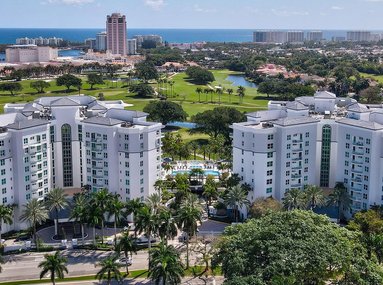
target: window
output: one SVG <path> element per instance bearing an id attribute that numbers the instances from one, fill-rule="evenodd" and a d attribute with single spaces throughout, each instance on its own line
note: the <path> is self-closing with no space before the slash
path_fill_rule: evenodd
<path id="1" fill-rule="evenodd" d="M 144 184 L 144 179 L 141 178 L 140 180 L 140 184 Z"/>
<path id="2" fill-rule="evenodd" d="M 348 175 L 348 170 L 346 168 L 344 171 L 345 176 L 346 175 Z"/>
<path id="3" fill-rule="evenodd" d="M 273 158 L 273 152 L 268 152 L 267 154 L 267 158 Z"/>
<path id="4" fill-rule="evenodd" d="M 7 203 L 7 197 L 3 197 L 2 201 L 4 205 L 5 204 Z"/>
<path id="5" fill-rule="evenodd" d="M 369 154 L 370 153 L 370 149 L 368 148 L 366 148 L 366 154 Z"/>
<path id="6" fill-rule="evenodd" d="M 72 146 L 71 131 L 71 127 L 69 124 L 65 124 L 61 126 L 62 146 L 62 156 L 63 162 L 62 160 L 63 168 L 63 186 L 65 187 L 69 187 L 73 186 L 73 176 L 72 155 Z"/>
<path id="7" fill-rule="evenodd" d="M 5 165 L 5 160 L 3 159 L 0 160 L 0 164 L 1 166 Z"/>
<path id="8" fill-rule="evenodd" d="M 4 146 L 4 140 L 0 140 L 0 146 Z"/>
<path id="9" fill-rule="evenodd" d="M 267 179 L 266 182 L 267 186 L 268 185 L 272 184 L 272 179 Z"/>
<path id="10" fill-rule="evenodd" d="M 370 145 L 370 141 L 371 143 L 370 139 L 366 139 L 366 144 Z"/>
<path id="11" fill-rule="evenodd" d="M 6 178 L 4 178 L 1 180 L 1 184 L 4 185 L 6 184 Z M 29 177 L 29 176 L 28 175 L 28 177 Z"/>
<path id="12" fill-rule="evenodd" d="M 268 136 L 268 140 L 273 140 L 273 134 L 269 134 Z"/>
<path id="13" fill-rule="evenodd" d="M 305 146 L 309 146 L 309 141 L 306 141 L 305 144 Z"/>
<path id="14" fill-rule="evenodd" d="M 369 158 L 367 157 L 365 157 L 365 162 L 368 163 L 369 163 Z"/>
<path id="15" fill-rule="evenodd" d="M 28 138 L 24 138 L 23 142 L 25 143 L 23 144 L 28 144 Z"/>
<path id="16" fill-rule="evenodd" d="M 0 170 L 1 175 L 5 175 L 6 171 L 5 169 L 1 169 L 1 172 Z"/>
<path id="17" fill-rule="evenodd" d="M 345 161 L 345 165 L 346 167 L 349 166 L 349 162 L 347 161 Z"/>
<path id="18" fill-rule="evenodd" d="M 140 140 L 144 139 L 143 138 L 143 134 L 140 134 Z"/>
<path id="19" fill-rule="evenodd" d="M 346 134 L 346 139 L 349 140 L 350 140 L 350 134 Z"/>
<path id="20" fill-rule="evenodd" d="M 269 143 L 268 145 L 267 143 L 267 149 L 272 149 L 273 147 L 273 143 Z"/>
<path id="21" fill-rule="evenodd" d="M 349 158 L 347 157 L 349 157 L 349 152 L 345 152 L 345 157 Z"/>
<path id="22" fill-rule="evenodd" d="M 268 170 L 267 172 L 267 176 L 271 176 L 273 173 L 273 171 L 272 170 Z"/>
<path id="23" fill-rule="evenodd" d="M 368 181 L 369 180 L 368 176 L 365 175 L 364 177 L 364 181 Z"/>
<path id="24" fill-rule="evenodd" d="M 291 145 L 289 144 L 287 144 L 287 150 L 291 149 Z"/>
<path id="25" fill-rule="evenodd" d="M 368 195 L 367 194 L 363 194 L 363 199 L 368 199 Z"/>
<path id="26" fill-rule="evenodd" d="M 308 176 L 304 176 L 304 181 L 307 181 L 308 180 Z"/>
<path id="27" fill-rule="evenodd" d="M 289 154 L 291 153 L 287 153 L 286 158 L 289 159 L 291 155 Z"/>
<path id="28" fill-rule="evenodd" d="M 289 179 L 288 181 L 287 179 L 285 182 L 285 185 L 289 185 L 290 183 Z"/>
<path id="29" fill-rule="evenodd" d="M 6 188 L 2 188 L 2 194 L 6 194 L 7 193 L 7 189 Z"/>
<path id="30" fill-rule="evenodd" d="M 350 144 L 348 143 L 346 143 L 346 149 L 349 149 L 350 148 Z"/>
<path id="31" fill-rule="evenodd" d="M 26 176 L 25 177 L 25 182 L 28 182 L 30 180 L 30 176 L 28 175 Z"/>
<path id="32" fill-rule="evenodd" d="M 309 160 L 306 158 L 304 161 L 305 164 L 308 164 Z"/>
<path id="33" fill-rule="evenodd" d="M 140 152 L 140 158 L 144 157 L 143 156 L 143 152 Z"/>
<path id="34" fill-rule="evenodd" d="M 290 162 L 286 162 L 286 167 L 290 167 Z"/>
<path id="35" fill-rule="evenodd" d="M 308 171 L 308 167 L 305 167 L 304 170 L 305 173 L 309 172 Z"/>
<path id="36" fill-rule="evenodd" d="M 308 155 L 309 154 L 309 150 L 305 150 L 305 155 Z"/>
<path id="37" fill-rule="evenodd" d="M 286 171 L 286 176 L 290 176 L 290 171 Z"/>
<path id="38" fill-rule="evenodd" d="M 268 194 L 272 193 L 272 187 L 270 187 L 266 189 L 266 193 Z"/>
<path id="39" fill-rule="evenodd" d="M 143 161 L 140 161 L 140 167 L 144 166 L 143 165 Z"/>
<path id="40" fill-rule="evenodd" d="M 103 135 L 103 140 L 107 140 L 107 138 L 108 138 L 106 134 Z"/>
<path id="41" fill-rule="evenodd" d="M 291 135 L 287 135 L 287 140 L 291 140 Z"/>
<path id="42" fill-rule="evenodd" d="M 272 167 L 273 166 L 273 162 L 272 161 L 268 161 L 267 163 L 267 167 Z M 253 160 L 253 164 L 254 166 L 254 162 Z"/>
<path id="43" fill-rule="evenodd" d="M 309 132 L 306 132 L 305 135 L 306 138 L 309 138 L 309 134 L 310 136 Z"/>
<path id="44" fill-rule="evenodd" d="M 369 167 L 365 166 L 364 170 L 366 171 L 364 172 L 369 172 Z"/>

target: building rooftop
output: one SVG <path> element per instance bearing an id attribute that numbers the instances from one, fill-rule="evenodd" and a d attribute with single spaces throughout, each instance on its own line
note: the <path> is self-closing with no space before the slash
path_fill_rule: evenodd
<path id="1" fill-rule="evenodd" d="M 300 117 L 288 117 L 276 120 L 277 121 L 273 121 L 273 124 L 283 126 L 289 126 L 302 124 L 315 123 L 319 122 L 321 120 L 312 117 L 302 116 Z"/>
<path id="2" fill-rule="evenodd" d="M 347 107 L 347 111 L 362 113 L 371 112 L 371 110 L 366 106 L 362 104 L 358 103 L 354 103 L 352 104 Z"/>
<path id="3" fill-rule="evenodd" d="M 296 101 L 291 101 L 293 102 L 289 102 L 286 104 L 286 108 L 288 109 L 297 110 L 308 110 L 309 108 L 309 107 L 305 105 L 300 102 Z"/>
<path id="4" fill-rule="evenodd" d="M 116 126 L 114 125 L 122 124 L 124 121 L 119 120 L 111 118 L 98 116 L 94 116 L 86 119 L 82 121 L 84 123 L 95 124 L 109 126 Z"/>
<path id="5" fill-rule="evenodd" d="M 74 100 L 70 99 L 72 98 L 65 97 L 63 97 L 51 102 L 50 106 L 52 107 L 59 106 L 79 106 L 80 104 Z"/>
<path id="6" fill-rule="evenodd" d="M 43 125 L 49 124 L 50 122 L 46 120 L 38 119 L 26 119 L 7 125 L 7 128 L 12 129 L 18 130 L 30 128 Z"/>
<path id="7" fill-rule="evenodd" d="M 341 124 L 351 125 L 352 126 L 359 127 L 372 130 L 381 130 L 383 129 L 383 125 L 380 124 L 375 122 L 360 120 L 351 119 L 347 118 L 344 118 L 337 121 L 337 122 Z"/>
<path id="8" fill-rule="evenodd" d="M 315 98 L 326 99 L 335 99 L 336 97 L 337 96 L 333 93 L 326 91 L 320 91 L 316 92 L 314 96 Z"/>

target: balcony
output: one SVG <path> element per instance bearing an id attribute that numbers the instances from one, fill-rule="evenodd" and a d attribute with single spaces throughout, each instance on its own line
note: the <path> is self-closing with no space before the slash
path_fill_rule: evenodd
<path id="1" fill-rule="evenodd" d="M 357 164 L 363 164 L 364 163 L 363 160 L 352 160 L 352 163 Z"/>
<path id="2" fill-rule="evenodd" d="M 302 168 L 302 166 L 300 165 L 292 165 L 292 167 L 291 168 L 295 170 L 303 169 Z"/>
<path id="3" fill-rule="evenodd" d="M 359 174 L 363 173 L 363 169 L 359 167 L 360 168 L 355 168 L 351 169 L 351 172 L 357 173 L 361 173 Z"/>
<path id="4" fill-rule="evenodd" d="M 103 149 L 102 145 L 97 145 L 93 147 L 90 149 L 93 151 L 102 151 Z"/>
<path id="5" fill-rule="evenodd" d="M 292 142 L 295 143 L 302 143 L 303 141 L 304 140 L 299 138 L 296 138 L 292 139 Z"/>
<path id="6" fill-rule="evenodd" d="M 360 148 L 355 148 L 357 149 L 353 149 L 352 152 L 353 154 L 362 155 L 364 154 L 364 149 Z"/>
<path id="7" fill-rule="evenodd" d="M 292 174 L 291 177 L 295 179 L 296 178 L 300 178 L 303 176 L 300 174 Z"/>
<path id="8" fill-rule="evenodd" d="M 360 192 L 361 194 L 362 190 L 360 188 L 350 187 L 350 191 L 351 190 L 355 192 L 359 192 L 358 193 Z"/>
<path id="9" fill-rule="evenodd" d="M 302 156 L 294 157 L 293 155 L 292 159 L 293 161 L 297 161 L 302 160 Z"/>
<path id="10" fill-rule="evenodd" d="M 353 141 L 353 145 L 362 146 L 364 145 L 362 141 Z"/>

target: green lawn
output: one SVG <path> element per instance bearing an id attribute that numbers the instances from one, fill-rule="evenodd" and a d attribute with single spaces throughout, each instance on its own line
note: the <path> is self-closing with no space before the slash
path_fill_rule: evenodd
<path id="1" fill-rule="evenodd" d="M 362 77 L 371 78 L 379 82 L 379 83 L 383 83 L 383 75 L 373 75 L 365 73 L 360 73 L 360 74 Z"/>
<path id="2" fill-rule="evenodd" d="M 203 111 L 212 109 L 218 106 L 228 106 L 236 108 L 243 112 L 250 112 L 267 108 L 267 100 L 260 99 L 256 88 L 247 88 L 242 104 L 239 103 L 239 98 L 236 94 L 236 87 L 231 86 L 231 83 L 225 80 L 228 75 L 234 73 L 227 70 L 213 70 L 216 81 L 209 85 L 216 86 L 220 85 L 226 88 L 232 88 L 235 92 L 229 97 L 228 93 L 224 93 L 219 101 L 219 97 L 216 93 L 207 95 L 201 93 L 201 103 L 195 91 L 197 87 L 206 88 L 210 88 L 206 85 L 197 85 L 189 82 L 185 73 L 180 73 L 171 78 L 175 83 L 173 87 L 175 96 L 171 96 L 169 86 L 168 91 L 169 99 L 182 105 L 185 111 L 188 113 L 189 117 Z M 99 93 L 103 93 L 107 100 L 122 100 L 129 104 L 133 104 L 133 107 L 128 107 L 128 109 L 135 110 L 142 110 L 149 101 L 156 99 L 150 98 L 138 98 L 127 91 L 127 88 L 120 88 L 125 84 L 122 82 L 113 82 L 106 80 L 104 85 L 98 85 L 94 86 L 95 90 L 90 90 L 90 86 L 86 82 L 86 77 L 82 77 L 84 83 L 81 93 L 87 95 L 91 95 L 97 97 Z M 68 94 L 65 87 L 57 87 L 54 80 L 51 81 L 51 87 L 47 88 L 45 94 L 36 94 L 36 91 L 30 87 L 31 80 L 23 80 L 21 83 L 23 87 L 23 91 L 19 94 L 12 96 L 6 92 L 0 92 L 0 112 L 2 112 L 5 103 L 13 103 L 29 102 L 43 96 L 73 95 L 79 92 L 75 90 L 71 90 Z M 153 88 L 157 88 L 157 84 L 153 84 Z"/>

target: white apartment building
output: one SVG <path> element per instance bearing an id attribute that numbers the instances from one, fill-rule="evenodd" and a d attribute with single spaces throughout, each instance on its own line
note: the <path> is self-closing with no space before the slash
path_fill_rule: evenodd
<path id="1" fill-rule="evenodd" d="M 14 45 L 6 48 L 6 63 L 18 63 L 41 62 L 48 62 L 57 59 L 58 55 L 58 49 L 45 46 L 27 45 Z"/>
<path id="2" fill-rule="evenodd" d="M 366 106 L 348 98 L 337 98 L 334 94 L 327 92 L 317 92 L 314 97 L 300 97 L 292 102 L 269 102 L 269 110 L 247 114 L 247 122 L 233 124 L 233 173 L 238 173 L 244 183 L 250 184 L 252 188 L 248 197 L 252 202 L 255 198 L 272 196 L 280 201 L 284 196 L 285 192 L 293 188 L 303 189 L 305 184 L 313 184 L 326 188 L 333 188 L 337 182 L 343 182 L 348 189 L 352 199 L 352 206 L 348 215 L 360 210 L 367 209 L 372 205 L 381 205 L 383 201 L 383 151 L 381 147 L 383 140 L 383 110 L 381 105 Z"/>
<path id="3" fill-rule="evenodd" d="M 33 198 L 43 199 L 50 190 L 58 187 L 70 191 L 78 191 L 87 184 L 93 192 L 106 187 L 111 192 L 119 194 L 124 201 L 137 198 L 143 200 L 154 191 L 154 182 L 160 178 L 161 166 L 161 123 L 146 122 L 147 113 L 124 110 L 125 104 L 121 101 L 98 101 L 92 96 L 76 96 L 40 98 L 29 104 L 6 104 L 4 108 L 5 114 L 0 115 L 0 172 L 1 194 L 0 201 L 4 204 L 16 204 L 15 223 L 4 230 L 23 228 L 27 226 L 18 222 L 18 218 L 26 202 Z"/>

